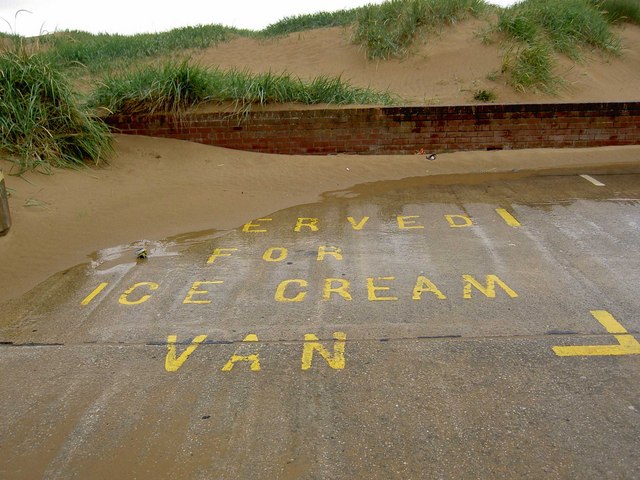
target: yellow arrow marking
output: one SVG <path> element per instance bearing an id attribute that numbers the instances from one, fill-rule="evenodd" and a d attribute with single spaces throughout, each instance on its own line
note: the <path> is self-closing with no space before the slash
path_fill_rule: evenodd
<path id="1" fill-rule="evenodd" d="M 597 310 L 590 312 L 597 321 L 618 341 L 618 345 L 596 345 L 574 346 L 557 346 L 551 347 L 557 356 L 600 356 L 640 354 L 640 343 L 631 335 L 627 331 L 621 324 L 617 322 L 609 312 L 602 310 Z"/>

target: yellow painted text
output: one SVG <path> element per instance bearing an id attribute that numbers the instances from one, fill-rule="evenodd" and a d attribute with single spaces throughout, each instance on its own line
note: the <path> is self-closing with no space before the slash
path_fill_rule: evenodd
<path id="1" fill-rule="evenodd" d="M 237 350 L 232 356 L 228 362 L 222 367 L 222 371 L 226 372 L 231 371 L 236 363 L 241 362 L 250 362 L 250 371 L 260 371 L 260 361 L 258 353 L 254 353 L 247 355 L 240 355 Z M 243 342 L 258 342 L 258 337 L 254 334 L 248 334 L 243 340 Z"/>
<path id="2" fill-rule="evenodd" d="M 300 279 L 291 279 L 282 281 L 278 286 L 275 293 L 275 297 L 276 301 L 283 302 L 302 302 L 306 295 L 306 291 L 300 291 L 291 296 L 286 295 L 288 286 L 297 284 L 301 288 L 307 287 L 308 285 L 307 281 Z"/>
<path id="3" fill-rule="evenodd" d="M 342 332 L 335 332 L 333 336 L 335 340 L 332 354 L 320 343 L 318 337 L 313 334 L 305 334 L 304 337 L 305 340 L 303 348 L 302 361 L 302 370 L 307 370 L 311 368 L 313 359 L 314 352 L 317 352 L 328 364 L 332 369 L 341 370 L 345 368 L 345 357 L 344 355 L 346 339 L 346 334 Z"/>
<path id="4" fill-rule="evenodd" d="M 207 304 L 211 303 L 211 300 L 207 299 L 194 300 L 193 297 L 197 295 L 205 295 L 210 292 L 207 290 L 203 290 L 199 289 L 200 286 L 205 285 L 217 284 L 221 284 L 224 282 L 221 280 L 215 280 L 213 281 L 199 281 L 193 282 L 192 286 L 186 296 L 182 303 L 185 304 Z"/>
<path id="5" fill-rule="evenodd" d="M 136 300 L 132 300 L 128 297 L 137 289 L 143 287 L 148 287 L 149 290 L 154 291 L 158 289 L 159 285 L 153 282 L 140 282 L 135 284 L 128 289 L 121 295 L 119 299 L 119 303 L 123 305 L 138 305 L 143 303 L 147 301 L 151 298 L 150 294 L 143 295 Z"/>
<path id="6" fill-rule="evenodd" d="M 202 335 L 196 336 L 182 354 L 176 357 L 176 349 L 177 335 L 169 335 L 167 338 L 167 353 L 165 359 L 165 370 L 169 372 L 176 372 L 196 349 L 207 337 L 207 335 Z"/>
<path id="7" fill-rule="evenodd" d="M 484 295 L 489 298 L 496 298 L 496 285 L 500 286 L 507 295 L 512 298 L 518 297 L 518 294 L 505 283 L 496 275 L 485 275 L 485 281 L 486 285 L 482 284 L 471 275 L 463 275 L 463 280 L 464 284 L 463 289 L 463 299 L 472 299 L 472 288 L 474 288 Z"/>

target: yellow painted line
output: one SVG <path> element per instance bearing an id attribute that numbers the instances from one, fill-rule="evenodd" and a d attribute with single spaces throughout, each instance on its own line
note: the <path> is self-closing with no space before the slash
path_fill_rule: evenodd
<path id="1" fill-rule="evenodd" d="M 514 227 L 520 227 L 521 223 L 505 209 L 501 208 L 499 208 L 495 210 L 509 226 Z"/>
<path id="2" fill-rule="evenodd" d="M 597 180 L 591 176 L 589 175 L 584 174 L 579 176 L 596 186 L 605 186 L 605 184 Z"/>
<path id="3" fill-rule="evenodd" d="M 591 311 L 591 314 L 604 326 L 608 333 L 615 334 L 628 334 L 628 331 L 618 322 L 615 319 L 609 312 L 602 310 L 596 311 Z"/>
<path id="4" fill-rule="evenodd" d="M 640 343 L 631 335 L 627 331 L 609 312 L 602 310 L 599 310 L 590 312 L 597 321 L 605 328 L 608 333 L 612 334 L 619 344 L 615 345 L 594 345 L 572 346 L 557 346 L 551 347 L 557 356 L 603 356 L 640 354 Z"/>
<path id="5" fill-rule="evenodd" d="M 94 298 L 104 290 L 108 284 L 107 282 L 103 282 L 97 287 L 83 300 L 82 299 L 81 305 L 85 306 L 89 304 Z"/>

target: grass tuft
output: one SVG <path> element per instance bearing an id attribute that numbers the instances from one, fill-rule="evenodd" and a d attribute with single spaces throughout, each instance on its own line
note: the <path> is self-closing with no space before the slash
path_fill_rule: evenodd
<path id="1" fill-rule="evenodd" d="M 561 80 L 553 74 L 555 52 L 564 54 L 575 60 L 581 59 L 581 51 L 585 48 L 594 48 L 602 52 L 613 54 L 620 54 L 620 41 L 612 32 L 606 17 L 596 6 L 592 0 L 564 0 L 560 2 L 553 0 L 524 0 L 508 8 L 500 10 L 497 23 L 496 30 L 503 33 L 515 43 L 515 47 L 509 48 L 504 60 L 503 71 L 509 72 L 512 83 L 517 90 L 531 89 L 552 92 L 561 84 Z"/>
<path id="2" fill-rule="evenodd" d="M 548 93 L 553 94 L 563 83 L 562 79 L 556 76 L 553 71 L 554 64 L 553 59 L 553 51 L 547 42 L 540 42 L 539 43 L 527 44 L 521 45 L 511 52 L 506 54 L 503 60 L 503 72 L 509 72 L 512 86 L 518 91 L 523 92 L 532 88 Z"/>
<path id="3" fill-rule="evenodd" d="M 240 109 L 245 110 L 254 104 L 264 104 L 292 102 L 307 104 L 329 103 L 334 104 L 391 104 L 395 100 L 390 94 L 352 86 L 340 78 L 318 77 L 309 83 L 287 73 L 273 73 L 253 74 L 246 71 L 210 69 L 186 62 L 169 64 L 162 67 L 144 67 L 132 72 L 106 77 L 97 87 L 90 100 L 91 107 L 105 109 L 112 114 L 150 114 L 156 112 L 178 113 L 204 102 L 219 103 L 234 102 Z"/>
<path id="4" fill-rule="evenodd" d="M 475 91 L 473 97 L 474 100 L 482 102 L 493 102 L 495 101 L 497 97 L 494 91 L 492 90 L 481 89 Z"/>
<path id="5" fill-rule="evenodd" d="M 41 40 L 47 47 L 48 52 L 53 62 L 69 67 L 85 67 L 93 74 L 104 72 L 108 68 L 112 70 L 130 66 L 137 60 L 165 55 L 177 50 L 203 49 L 231 39 L 238 36 L 267 38 L 317 28 L 347 25 L 355 21 L 356 9 L 296 16 L 285 18 L 259 31 L 233 28 L 217 24 L 193 26 L 178 28 L 165 32 L 130 35 L 108 34 L 93 34 L 81 31 L 65 31 L 43 36 Z"/>
<path id="6" fill-rule="evenodd" d="M 105 71 L 107 67 L 113 70 L 131 65 L 137 60 L 156 57 L 178 50 L 203 49 L 231 39 L 238 36 L 267 38 L 311 29 L 346 25 L 354 23 L 358 9 L 332 11 L 284 18 L 260 31 L 234 28 L 216 24 L 212 25 L 202 25 L 179 28 L 165 32 L 130 35 L 108 34 L 93 34 L 81 31 L 65 31 L 43 36 L 42 41 L 47 47 L 52 60 L 67 67 L 85 67 L 93 74 Z"/>
<path id="7" fill-rule="evenodd" d="M 368 5 L 358 10 L 354 36 L 354 41 L 363 46 L 369 59 L 384 59 L 392 57 L 402 57 L 406 54 L 416 35 L 420 29 L 455 23 L 471 14 L 475 16 L 487 7 L 483 0 L 392 0 L 378 5 Z"/>
<path id="8" fill-rule="evenodd" d="M 84 66 L 92 73 L 104 71 L 107 66 L 112 67 L 127 66 L 137 60 L 159 56 L 180 49 L 202 49 L 230 39 L 235 35 L 248 35 L 252 32 L 219 25 L 201 25 L 174 29 L 166 32 L 150 34 L 123 35 L 115 34 L 95 34 L 79 31 L 66 31 L 43 36 L 42 41 L 48 48 L 48 54 L 53 62 L 66 66 Z"/>
<path id="9" fill-rule="evenodd" d="M 209 76 L 204 69 L 183 62 L 179 64 L 168 64 L 162 67 L 144 67 L 132 72 L 106 76 L 97 86 L 89 100 L 89 107 L 104 109 L 111 113 L 126 113 L 130 114 L 164 112 L 176 112 L 187 109 L 205 101 L 211 93 L 212 87 Z"/>
<path id="10" fill-rule="evenodd" d="M 555 51 L 565 54 L 575 59 L 579 58 L 579 48 L 583 46 L 589 46 L 614 53 L 619 52 L 620 46 L 619 41 L 611 31 L 608 22 L 601 12 L 588 0 L 564 0 L 560 2 L 553 0 L 526 0 L 501 11 L 498 22 L 498 29 L 518 40 L 531 44 L 543 39 L 548 40 Z"/>
<path id="11" fill-rule="evenodd" d="M 592 0 L 592 2 L 598 9 L 602 11 L 608 20 L 612 23 L 621 23 L 625 22 L 640 25 L 640 0 Z"/>
<path id="12" fill-rule="evenodd" d="M 104 161 L 112 151 L 111 136 L 107 127 L 101 120 L 93 118 L 80 107 L 64 75 L 40 53 L 28 53 L 25 49 L 14 48 L 0 53 L 0 139 L 0 147 L 18 167 L 19 174 L 29 170 L 51 171 L 51 167 L 78 167 L 86 162 L 98 164 Z"/>
<path id="13" fill-rule="evenodd" d="M 314 29 L 341 26 L 345 26 L 355 22 L 357 14 L 359 9 L 349 9 L 347 10 L 341 10 L 333 12 L 323 12 L 287 17 L 270 25 L 255 34 L 258 36 L 265 37 L 272 37 L 277 36 Z"/>

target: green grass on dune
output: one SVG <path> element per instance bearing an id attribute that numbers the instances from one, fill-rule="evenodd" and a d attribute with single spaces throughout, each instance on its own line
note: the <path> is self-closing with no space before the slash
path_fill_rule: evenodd
<path id="1" fill-rule="evenodd" d="M 564 0 L 560 3 L 556 0 L 526 0 L 500 12 L 498 23 L 499 30 L 518 40 L 531 44 L 543 39 L 549 41 L 554 50 L 575 58 L 579 56 L 579 48 L 583 46 L 591 46 L 604 51 L 619 52 L 619 41 L 612 32 L 605 16 L 589 0 Z"/>
<path id="2" fill-rule="evenodd" d="M 100 164 L 106 160 L 112 151 L 111 136 L 107 127 L 100 119 L 93 118 L 79 103 L 63 73 L 42 54 L 30 54 L 21 48 L 0 52 L 0 147 L 18 167 L 18 173 L 34 169 L 49 172 L 52 167 L 77 167 L 87 163 Z"/>
<path id="3" fill-rule="evenodd" d="M 602 11 L 608 20 L 612 23 L 621 23 L 625 22 L 640 25 L 640 0 L 592 0 L 598 9 Z"/>
<path id="4" fill-rule="evenodd" d="M 369 59 L 381 59 L 404 56 L 407 52 L 419 30 L 425 28 L 431 28 L 447 24 L 452 24 L 470 15 L 477 15 L 488 6 L 483 0 L 392 0 L 379 5 L 371 5 L 361 8 L 358 12 L 354 35 L 354 41 L 363 47 Z"/>
<path id="5" fill-rule="evenodd" d="M 67 67 L 85 67 L 92 73 L 98 73 L 110 68 L 130 65 L 137 60 L 165 55 L 178 50 L 204 49 L 238 36 L 253 37 L 271 37 L 310 29 L 349 24 L 355 16 L 355 11 L 341 11 L 330 13 L 322 13 L 286 18 L 269 26 L 258 32 L 214 24 L 179 28 L 165 32 L 130 35 L 108 34 L 95 34 L 79 31 L 65 31 L 43 36 L 42 41 L 47 47 L 51 60 Z"/>
<path id="6" fill-rule="evenodd" d="M 233 28 L 217 24 L 202 25 L 179 28 L 165 32 L 130 35 L 108 34 L 95 34 L 79 31 L 66 31 L 43 36 L 42 41 L 48 48 L 48 53 L 53 61 L 67 67 L 80 66 L 85 67 L 92 73 L 99 73 L 115 67 L 126 67 L 138 60 L 165 55 L 178 50 L 204 49 L 239 36 L 261 38 L 267 38 L 302 31 L 319 28 L 348 25 L 355 20 L 357 9 L 332 12 L 323 12 L 284 18 L 260 31 Z"/>
<path id="7" fill-rule="evenodd" d="M 211 69 L 185 62 L 168 64 L 163 67 L 148 66 L 119 75 L 110 75 L 101 81 L 90 99 L 90 106 L 105 109 L 112 114 L 145 114 L 157 112 L 180 112 L 204 102 L 215 103 L 235 102 L 239 110 L 245 110 L 254 104 L 286 103 L 291 102 L 306 104 L 389 104 L 394 102 L 394 97 L 388 93 L 352 86 L 338 77 L 334 78 L 321 76 L 307 82 L 287 73 L 272 73 L 254 74 L 244 71 Z"/>
<path id="8" fill-rule="evenodd" d="M 490 9 L 499 15 L 494 29 L 501 32 L 514 41 L 523 44 L 510 52 L 521 51 L 540 60 L 557 51 L 579 59 L 581 47 L 587 46 L 614 53 L 619 50 L 619 43 L 608 27 L 611 22 L 627 22 L 640 23 L 640 0 L 524 0 L 508 8 L 491 7 L 483 0 L 391 0 L 380 4 L 333 12 L 324 12 L 288 17 L 272 24 L 260 31 L 245 30 L 213 24 L 179 28 L 167 32 L 131 35 L 98 34 L 76 31 L 60 32 L 39 37 L 52 61 L 64 67 L 83 66 L 93 75 L 127 68 L 138 61 L 168 55 L 175 51 L 206 48 L 239 36 L 258 38 L 268 38 L 313 29 L 336 26 L 353 26 L 353 41 L 362 46 L 369 59 L 382 59 L 406 55 L 416 37 L 426 31 L 459 21 L 469 16 L 477 16 Z M 505 63 L 511 66 L 521 62 L 511 59 Z M 517 87 L 529 87 L 525 82 Z"/>
<path id="9" fill-rule="evenodd" d="M 255 34 L 260 37 L 271 37 L 309 30 L 322 28 L 351 25 L 356 19 L 359 9 L 349 9 L 347 10 L 341 10 L 333 12 L 323 12 L 287 17 L 266 27 Z"/>
<path id="10" fill-rule="evenodd" d="M 520 44 L 515 46 L 503 56 L 503 71 L 509 74 L 509 80 L 515 89 L 520 91 L 524 91 L 532 89 L 542 91 L 546 93 L 555 93 L 560 86 L 563 85 L 563 80 L 554 73 L 554 67 L 555 63 L 553 50 L 546 42 L 535 42 Z"/>
<path id="11" fill-rule="evenodd" d="M 80 66 L 86 67 L 90 72 L 95 73 L 119 65 L 126 66 L 137 60 L 156 57 L 178 50 L 205 48 L 227 40 L 235 35 L 246 35 L 250 32 L 218 25 L 203 25 L 192 27 L 184 27 L 161 33 L 129 35 L 107 34 L 94 34 L 78 31 L 69 31 L 56 33 L 42 37 L 42 42 L 47 47 L 47 54 L 53 62 L 67 67 Z"/>
<path id="12" fill-rule="evenodd" d="M 496 27 L 497 31 L 501 32 L 514 43 L 505 56 L 503 70 L 510 75 L 511 82 L 518 91 L 530 89 L 554 92 L 563 82 L 553 73 L 556 53 L 564 54 L 575 60 L 580 60 L 585 49 L 617 55 L 620 51 L 620 41 L 611 30 L 609 21 L 601 9 L 601 4 L 589 0 L 525 0 L 508 8 L 500 10 Z"/>

